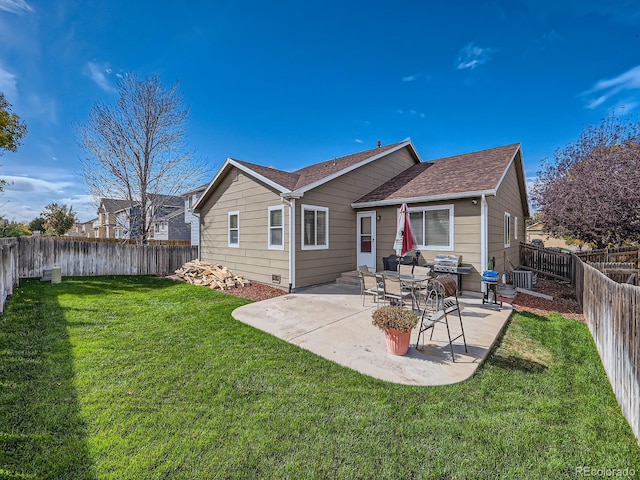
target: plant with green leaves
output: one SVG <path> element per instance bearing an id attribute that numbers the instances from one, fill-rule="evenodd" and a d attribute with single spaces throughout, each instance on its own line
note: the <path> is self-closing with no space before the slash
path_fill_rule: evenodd
<path id="1" fill-rule="evenodd" d="M 372 315 L 372 324 L 383 330 L 393 329 L 403 332 L 410 332 L 416 327 L 418 320 L 416 313 L 400 306 L 390 305 L 389 305 L 378 308 Z"/>
<path id="2" fill-rule="evenodd" d="M 45 211 L 40 214 L 45 218 L 45 226 L 48 231 L 50 231 L 59 236 L 63 235 L 71 229 L 77 220 L 76 215 L 71 206 L 67 209 L 67 205 L 59 205 L 56 203 L 50 203 L 45 207 Z"/>

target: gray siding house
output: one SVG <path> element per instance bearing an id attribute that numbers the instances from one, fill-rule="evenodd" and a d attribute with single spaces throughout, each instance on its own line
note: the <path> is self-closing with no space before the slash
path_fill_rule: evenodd
<path id="1" fill-rule="evenodd" d="M 227 160 L 204 191 L 193 210 L 200 216 L 200 256 L 202 260 L 222 264 L 252 280 L 279 286 L 293 291 L 297 288 L 333 281 L 344 272 L 355 270 L 358 265 L 366 264 L 378 270 L 382 269 L 382 258 L 393 253 L 397 213 L 402 203 L 408 204 L 421 255 L 421 263 L 430 262 L 437 253 L 455 253 L 463 256 L 463 262 L 474 267 L 463 284 L 466 290 L 481 291 L 480 275 L 491 257 L 495 257 L 498 271 L 509 261 L 518 265 L 518 242 L 524 239 L 524 227 L 529 211 L 520 145 L 516 144 L 444 159 L 423 162 L 411 141 L 407 140 L 323 162 L 290 172 L 232 159 Z"/>

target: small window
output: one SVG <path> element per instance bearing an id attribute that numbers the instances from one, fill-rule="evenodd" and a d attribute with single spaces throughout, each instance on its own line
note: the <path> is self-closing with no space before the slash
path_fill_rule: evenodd
<path id="1" fill-rule="evenodd" d="M 517 240 L 518 238 L 518 217 L 515 217 L 514 220 L 514 240 Z"/>
<path id="2" fill-rule="evenodd" d="M 302 205 L 302 250 L 323 249 L 329 249 L 328 222 L 328 216 L 329 212 L 328 208 L 308 205 Z"/>
<path id="3" fill-rule="evenodd" d="M 507 212 L 505 212 L 504 217 L 504 246 L 505 248 L 510 247 L 511 239 L 511 223 L 510 214 Z"/>
<path id="4" fill-rule="evenodd" d="M 239 211 L 233 211 L 228 213 L 228 246 L 230 247 L 239 248 Z"/>
<path id="5" fill-rule="evenodd" d="M 269 230 L 268 237 L 268 248 L 274 250 L 284 250 L 284 206 L 274 206 L 272 207 L 268 207 L 268 226 Z"/>
<path id="6" fill-rule="evenodd" d="M 427 250 L 444 251 L 453 250 L 454 240 L 454 212 L 453 205 L 445 205 L 447 206 L 429 207 L 420 207 L 410 209 L 410 220 L 412 229 L 417 243 L 420 250 Z"/>

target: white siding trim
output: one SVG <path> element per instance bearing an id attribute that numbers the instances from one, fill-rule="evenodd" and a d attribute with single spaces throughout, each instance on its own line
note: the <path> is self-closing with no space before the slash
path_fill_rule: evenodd
<path id="1" fill-rule="evenodd" d="M 429 206 L 409 208 L 409 213 L 414 212 L 420 212 L 442 210 L 449 210 L 449 246 L 440 246 L 418 245 L 418 249 L 421 251 L 454 251 L 455 227 L 455 215 L 453 203 L 448 205 Z M 425 225 L 424 227 L 425 217 L 423 212 L 423 233 L 425 233 Z M 399 213 L 399 208 L 397 211 L 397 216 Z"/>
<path id="2" fill-rule="evenodd" d="M 511 245 L 511 216 L 509 212 L 504 212 L 503 236 L 504 238 L 504 247 L 508 249 Z"/>

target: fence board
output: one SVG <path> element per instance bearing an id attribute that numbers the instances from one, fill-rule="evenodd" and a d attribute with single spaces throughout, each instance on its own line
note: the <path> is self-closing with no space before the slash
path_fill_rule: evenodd
<path id="1" fill-rule="evenodd" d="M 592 335 L 617 400 L 636 437 L 640 442 L 640 338 L 638 338 L 640 317 L 640 287 L 615 282 L 597 269 L 577 258 L 576 263 L 581 264 L 573 271 L 577 294 L 579 285 L 582 291 L 581 298 L 585 320 Z"/>
<path id="2" fill-rule="evenodd" d="M 570 281 L 572 277 L 573 264 L 573 259 L 572 254 L 520 243 L 519 256 L 520 268 L 527 270 L 533 271 L 540 274 L 565 281 Z"/>
<path id="3" fill-rule="evenodd" d="M 4 313 L 4 306 L 9 297 L 13 294 L 14 288 L 19 285 L 18 264 L 19 246 L 16 238 L 2 238 L 0 241 L 0 314 Z"/>
<path id="4" fill-rule="evenodd" d="M 161 275 L 172 273 L 184 264 L 197 258 L 198 246 L 170 245 L 145 245 L 84 241 L 75 240 L 71 241 L 54 237 L 31 236 L 19 238 L 19 278 L 41 278 L 45 270 L 50 269 L 54 266 L 61 266 L 62 276 L 130 275 Z"/>

